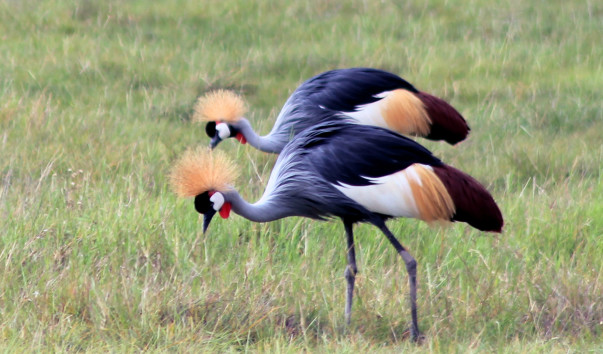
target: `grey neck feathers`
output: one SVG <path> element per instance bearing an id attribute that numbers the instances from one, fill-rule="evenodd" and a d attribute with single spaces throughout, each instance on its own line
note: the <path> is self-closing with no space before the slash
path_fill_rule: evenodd
<path id="1" fill-rule="evenodd" d="M 266 136 L 259 136 L 253 129 L 251 125 L 247 119 L 243 118 L 238 122 L 238 127 L 240 131 L 246 139 L 249 144 L 259 150 L 269 153 L 274 153 L 278 154 L 283 148 L 287 142 L 283 142 L 277 141 L 274 137 L 270 135 Z"/>
<path id="2" fill-rule="evenodd" d="M 253 204 L 252 204 L 243 199 L 238 192 L 234 190 L 223 192 L 226 201 L 231 203 L 232 211 L 241 216 L 253 222 L 267 222 L 277 220 L 286 217 L 293 215 L 288 210 L 288 208 L 278 206 L 268 200 L 263 199 Z"/>

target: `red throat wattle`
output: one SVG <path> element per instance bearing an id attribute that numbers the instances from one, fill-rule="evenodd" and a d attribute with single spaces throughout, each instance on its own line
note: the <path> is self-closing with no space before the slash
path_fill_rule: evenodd
<path id="1" fill-rule="evenodd" d="M 231 209 L 231 204 L 227 202 L 225 202 L 219 212 L 220 216 L 224 219 L 227 219 L 229 216 Z"/>
<path id="2" fill-rule="evenodd" d="M 246 139 L 241 133 L 237 133 L 236 135 L 236 139 L 242 144 L 246 144 Z"/>

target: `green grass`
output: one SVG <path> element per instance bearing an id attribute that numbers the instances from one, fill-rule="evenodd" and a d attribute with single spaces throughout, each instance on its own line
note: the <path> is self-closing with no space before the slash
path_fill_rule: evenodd
<path id="1" fill-rule="evenodd" d="M 0 0 L 0 350 L 5 351 L 174 351 L 381 352 L 404 351 L 459 352 L 594 352 L 603 350 L 603 167 L 602 60 L 603 7 L 599 2 L 470 0 L 461 4 L 449 1 L 375 2 L 349 1 L 126 1 Z M 427 338 L 421 347 L 409 342 L 404 334 L 409 325 L 405 266 L 383 236 L 372 226 L 357 227 L 359 275 L 351 329 L 343 333 L 345 246 L 343 225 L 293 218 L 266 224 L 253 224 L 237 216 L 213 222 L 207 236 L 201 233 L 201 220 L 188 200 L 178 200 L 168 188 L 166 176 L 174 159 L 188 147 L 208 143 L 202 128 L 189 122 L 195 98 L 211 88 L 231 88 L 243 94 L 251 106 L 249 117 L 259 132 L 266 134 L 285 99 L 303 79 L 328 69 L 354 66 L 379 67 L 400 74 L 421 89 L 447 99 L 464 114 L 473 129 L 469 140 L 456 147 L 420 140 L 448 163 L 474 175 L 492 191 L 506 219 L 503 235 L 484 234 L 459 224 L 446 229 L 433 228 L 414 220 L 393 220 L 388 225 L 419 262 L 419 323 Z M 249 201 L 260 197 L 275 158 L 230 140 L 220 145 L 240 166 L 239 190 Z"/>

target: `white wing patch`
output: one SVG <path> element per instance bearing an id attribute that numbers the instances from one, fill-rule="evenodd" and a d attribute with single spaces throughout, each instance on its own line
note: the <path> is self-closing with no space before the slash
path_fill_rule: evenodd
<path id="1" fill-rule="evenodd" d="M 387 176 L 376 178 L 368 178 L 374 185 L 362 186 L 353 186 L 345 184 L 333 186 L 345 195 L 363 206 L 370 211 L 387 215 L 399 217 L 420 218 L 421 215 L 411 188 L 409 181 L 413 181 L 421 186 L 422 184 L 419 174 L 415 170 L 416 165 L 412 165 L 406 169 Z M 425 168 L 432 169 L 429 165 L 419 165 Z"/>
<path id="2" fill-rule="evenodd" d="M 382 107 L 381 107 L 383 98 L 386 98 L 392 91 L 386 91 L 374 96 L 375 97 L 381 99 L 371 103 L 364 105 L 358 106 L 356 112 L 342 112 L 347 116 L 352 118 L 359 124 L 369 125 L 381 127 L 388 128 L 388 126 L 382 112 Z"/>

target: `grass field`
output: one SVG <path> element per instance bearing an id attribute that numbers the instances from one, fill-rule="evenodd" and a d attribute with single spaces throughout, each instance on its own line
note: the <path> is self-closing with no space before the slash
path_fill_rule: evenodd
<path id="1" fill-rule="evenodd" d="M 0 351 L 164 351 L 387 352 L 398 351 L 465 352 L 603 352 L 603 45 L 603 3 L 595 1 L 494 1 L 490 0 L 381 2 L 373 1 L 132 1 L 0 0 Z M 460 223 L 441 230 L 414 220 L 397 219 L 388 225 L 418 261 L 419 324 L 427 338 L 421 347 L 410 342 L 404 333 L 410 323 L 407 278 L 403 262 L 376 227 L 357 227 L 359 277 L 351 327 L 343 332 L 345 238 L 342 223 L 292 218 L 267 224 L 253 224 L 234 214 L 229 220 L 216 219 L 205 236 L 201 231 L 202 222 L 190 200 L 179 200 L 169 189 L 167 176 L 172 163 L 187 147 L 209 144 L 202 127 L 189 122 L 195 98 L 213 88 L 231 88 L 244 95 L 250 105 L 249 118 L 260 133 L 267 133 L 286 98 L 304 79 L 328 69 L 356 66 L 378 67 L 399 74 L 419 88 L 449 100 L 466 118 L 473 129 L 469 139 L 456 147 L 419 140 L 445 161 L 475 176 L 489 188 L 502 209 L 506 223 L 503 235 L 482 234 Z M 261 196 L 276 156 L 258 152 L 231 139 L 218 146 L 236 160 L 242 172 L 236 187 L 252 202 Z"/>

